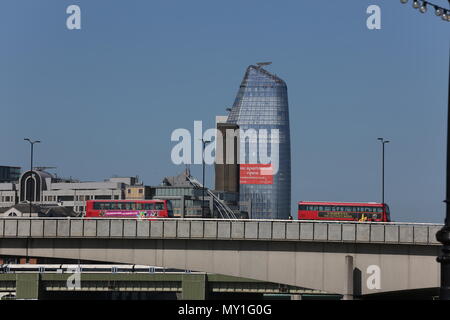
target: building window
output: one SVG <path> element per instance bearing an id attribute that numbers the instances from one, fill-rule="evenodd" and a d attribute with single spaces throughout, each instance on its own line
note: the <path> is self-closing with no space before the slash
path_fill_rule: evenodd
<path id="1" fill-rule="evenodd" d="M 72 196 L 59 196 L 58 198 L 58 202 L 63 201 L 74 201 L 74 197 Z"/>
<path id="2" fill-rule="evenodd" d="M 111 198 L 111 196 L 99 195 L 95 196 L 95 199 L 100 200 L 110 200 Z"/>

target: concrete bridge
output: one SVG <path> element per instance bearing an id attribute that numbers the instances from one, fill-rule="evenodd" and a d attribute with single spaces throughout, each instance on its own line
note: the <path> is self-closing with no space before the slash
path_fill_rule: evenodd
<path id="1" fill-rule="evenodd" d="M 436 259 L 440 251 L 440 245 L 434 237 L 441 225 L 432 224 L 333 222 L 310 221 L 250 220 L 160 219 L 156 220 L 55 218 L 2 218 L 0 222 L 0 255 L 62 258 L 157 266 L 219 274 L 318 290 L 329 293 L 342 294 L 347 297 L 378 294 L 395 291 L 428 290 L 439 287 L 440 269 Z"/>
<path id="2" fill-rule="evenodd" d="M 210 299 L 240 297 L 244 294 L 255 299 L 260 299 L 266 294 L 290 295 L 295 298 L 322 297 L 331 297 L 319 291 L 272 283 L 263 282 L 256 280 L 197 272 L 187 273 L 179 272 L 137 273 L 131 272 L 117 273 L 95 272 L 79 272 L 79 287 L 69 287 L 67 284 L 73 274 L 69 272 L 22 272 L 0 274 L 0 297 L 13 293 L 17 299 L 63 299 L 67 297 L 82 299 L 90 297 L 97 297 L 103 293 L 110 296 L 114 293 L 119 294 L 124 292 L 133 294 L 146 293 L 161 293 L 172 300 L 178 299 L 189 300 L 201 300 Z M 339 299 L 337 295 L 330 298 Z"/>

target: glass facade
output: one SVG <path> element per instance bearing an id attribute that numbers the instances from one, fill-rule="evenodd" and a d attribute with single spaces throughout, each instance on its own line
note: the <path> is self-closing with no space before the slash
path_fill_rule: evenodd
<path id="1" fill-rule="evenodd" d="M 184 203 L 185 217 L 202 217 L 202 204 L 203 202 L 204 212 L 209 215 L 209 202 L 207 193 L 205 196 L 205 202 L 202 201 L 202 197 L 203 193 L 201 189 L 199 189 L 192 187 L 161 186 L 160 186 L 155 187 L 155 194 L 154 199 L 163 199 L 166 197 L 177 197 L 186 196 Z M 182 206 L 181 199 L 170 199 L 169 201 L 173 208 L 174 216 L 180 217 L 182 213 Z"/>
<path id="2" fill-rule="evenodd" d="M 247 181 L 240 183 L 240 203 L 250 203 L 251 210 L 249 214 L 252 219 L 287 219 L 290 214 L 291 186 L 290 134 L 287 88 L 286 84 L 283 80 L 259 66 L 250 65 L 247 69 L 233 106 L 228 117 L 227 123 L 238 124 L 240 131 L 240 142 L 241 146 L 240 163 L 249 164 L 253 163 L 260 164 L 264 163 L 260 156 L 261 150 L 257 149 L 259 143 L 245 137 L 242 132 L 249 129 L 253 129 L 260 133 L 259 129 L 267 129 L 268 139 L 266 141 L 272 140 L 271 129 L 279 129 L 279 139 L 274 142 L 279 144 L 278 171 L 268 183 L 258 183 L 252 184 Z M 272 157 L 272 149 L 269 142 L 267 146 L 267 155 Z M 260 145 L 265 142 L 258 136 Z M 253 162 L 256 155 L 257 161 Z M 241 153 L 245 149 L 245 154 Z"/>
<path id="3" fill-rule="evenodd" d="M 5 182 L 16 182 L 19 180 L 21 172 L 20 173 L 21 168 L 20 167 L 0 166 L 0 183 Z"/>

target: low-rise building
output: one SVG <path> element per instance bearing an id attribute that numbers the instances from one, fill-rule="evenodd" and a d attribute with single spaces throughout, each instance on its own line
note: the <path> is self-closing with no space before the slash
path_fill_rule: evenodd
<path id="1" fill-rule="evenodd" d="M 194 218 L 224 218 L 223 206 L 227 206 L 228 210 L 232 211 L 235 216 L 239 217 L 243 217 L 239 209 L 239 193 L 235 192 L 207 190 L 198 185 L 193 184 L 189 169 L 176 176 L 165 177 L 161 185 L 152 187 L 154 196 L 153 197 L 157 199 L 166 199 L 171 201 L 175 217 Z"/>
<path id="2" fill-rule="evenodd" d="M 194 218 L 211 217 L 213 210 L 210 197 L 205 192 L 205 196 L 203 200 L 203 190 L 192 185 L 188 178 L 191 172 L 187 169 L 177 176 L 169 176 L 164 178 L 160 186 L 152 186 L 153 191 L 152 191 L 154 199 L 161 199 L 170 200 L 172 205 L 175 217 L 183 217 Z"/>
<path id="3" fill-rule="evenodd" d="M 84 215 L 86 211 L 86 200 L 138 200 L 155 199 L 170 200 L 172 205 L 175 217 L 196 218 L 224 218 L 223 206 L 227 206 L 232 215 L 243 217 L 239 209 L 239 192 L 205 190 L 197 183 L 193 183 L 188 169 L 179 175 L 170 177 L 165 177 L 160 186 L 146 186 L 138 181 L 137 177 L 115 177 L 102 181 L 84 182 L 73 179 L 63 179 L 42 170 L 24 171 L 17 183 L 0 183 L 0 215 L 11 215 L 24 216 L 32 214 L 38 215 L 43 214 L 42 210 L 57 207 L 67 208 L 72 211 L 78 216 Z M 30 201 L 33 206 L 30 214 L 29 206 Z"/>
<path id="4" fill-rule="evenodd" d="M 0 207 L 11 207 L 17 204 L 33 202 L 31 203 L 40 205 L 68 207 L 80 215 L 84 214 L 86 209 L 86 201 L 95 199 L 104 200 L 112 199 L 117 200 L 126 199 L 126 191 L 128 187 L 138 185 L 137 177 L 114 177 L 103 181 L 83 182 L 73 179 L 63 179 L 44 171 L 33 170 L 24 172 L 20 177 L 19 181 L 15 183 L 0 183 Z"/>
<path id="5" fill-rule="evenodd" d="M 10 207 L 18 203 L 19 201 L 18 188 L 19 190 L 19 184 L 17 181 L 16 183 L 10 182 L 3 182 L 5 183 L 0 183 L 0 207 Z"/>
<path id="6" fill-rule="evenodd" d="M 67 207 L 57 206 L 45 206 L 41 205 L 24 203 L 20 203 L 13 206 L 9 208 L 0 208 L 0 216 L 9 217 L 74 217 L 78 215 L 71 209 Z"/>
<path id="7" fill-rule="evenodd" d="M 151 199 L 154 195 L 154 193 L 152 193 L 152 188 L 148 186 L 144 186 L 143 184 L 139 185 L 130 185 L 126 186 L 125 195 L 125 199 L 128 200 L 140 200 Z"/>

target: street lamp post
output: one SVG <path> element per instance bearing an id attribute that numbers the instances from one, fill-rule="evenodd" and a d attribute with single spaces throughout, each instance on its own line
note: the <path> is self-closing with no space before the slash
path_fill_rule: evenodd
<path id="1" fill-rule="evenodd" d="M 384 197 L 384 190 L 385 172 L 385 151 L 385 144 L 391 142 L 388 140 L 384 140 L 384 138 L 378 138 L 382 145 L 382 204 L 386 203 L 385 202 Z"/>
<path id="2" fill-rule="evenodd" d="M 31 153 L 30 166 L 30 170 L 32 174 L 33 168 L 33 159 L 34 145 L 35 143 L 39 143 L 42 141 L 36 140 L 37 141 L 32 141 L 32 140 L 28 138 L 24 138 L 24 140 L 29 142 L 31 146 Z M 30 192 L 30 198 L 29 202 L 30 206 L 30 214 L 31 216 L 32 206 L 32 195 Z M 25 196 L 26 198 L 26 195 Z"/>
<path id="3" fill-rule="evenodd" d="M 436 233 L 436 239 L 443 244 L 442 249 L 442 254 L 436 259 L 441 265 L 441 275 L 440 298 L 442 300 L 450 300 L 450 54 L 449 56 L 449 61 L 448 106 L 447 113 L 448 111 L 447 128 L 447 155 L 446 190 L 446 198 L 444 201 L 446 204 L 446 210 L 445 225 Z M 435 15 L 442 18 L 442 20 L 450 22 L 450 8 L 446 8 L 433 3 L 427 0 L 421 0 L 422 5 L 419 4 L 419 0 L 413 0 L 413 8 L 419 9 L 422 14 L 427 12 L 427 6 L 433 7 L 435 11 Z M 400 0 L 405 5 L 409 0 Z M 448 0 L 448 1 L 450 5 L 450 0 Z"/>
<path id="4" fill-rule="evenodd" d="M 210 143 L 211 141 L 204 140 L 203 138 L 201 139 L 202 143 L 202 187 L 203 185 L 202 192 L 202 218 L 204 218 L 204 207 L 205 189 L 205 168 L 204 153 L 206 144 Z"/>
<path id="5" fill-rule="evenodd" d="M 436 235 L 436 239 L 443 244 L 442 249 L 442 254 L 438 256 L 437 260 L 441 265 L 441 274 L 440 297 L 441 300 L 450 300 L 450 55 L 449 57 L 449 65 L 448 102 L 447 117 L 448 115 L 447 124 L 447 158 L 446 181 L 446 200 L 443 201 L 446 203 L 446 212 L 445 223 L 443 227 L 438 231 Z"/>

